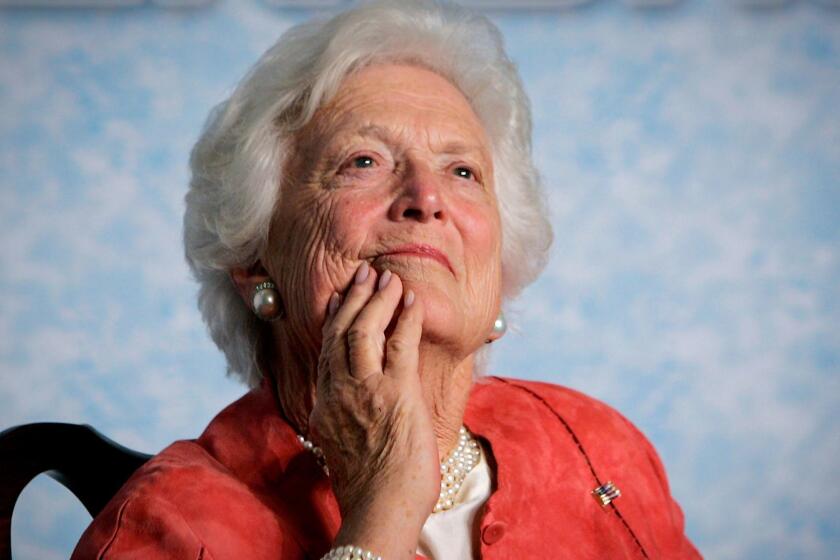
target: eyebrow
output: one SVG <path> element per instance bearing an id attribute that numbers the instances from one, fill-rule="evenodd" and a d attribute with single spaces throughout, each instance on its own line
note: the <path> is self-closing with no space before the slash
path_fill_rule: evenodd
<path id="1" fill-rule="evenodd" d="M 471 153 L 482 155 L 485 153 L 480 146 L 474 145 L 456 140 L 444 143 L 440 153 L 459 155 L 463 155 Z M 394 136 L 390 130 L 379 125 L 371 124 L 360 128 L 354 132 L 355 135 L 374 137 L 384 141 L 389 140 L 393 140 Z"/>

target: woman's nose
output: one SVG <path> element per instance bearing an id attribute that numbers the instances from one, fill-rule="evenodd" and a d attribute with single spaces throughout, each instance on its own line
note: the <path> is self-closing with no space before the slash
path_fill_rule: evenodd
<path id="1" fill-rule="evenodd" d="M 414 220 L 424 223 L 435 220 L 447 221 L 449 217 L 444 205 L 444 201 L 442 197 L 442 179 L 429 170 L 417 167 L 411 170 L 403 179 L 399 187 L 398 195 L 389 209 L 389 218 L 395 221 Z"/>

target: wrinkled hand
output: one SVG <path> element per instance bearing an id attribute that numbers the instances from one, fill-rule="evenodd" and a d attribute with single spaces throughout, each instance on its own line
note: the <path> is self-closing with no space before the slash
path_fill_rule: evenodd
<path id="1" fill-rule="evenodd" d="M 418 371 L 419 349 L 424 307 L 416 303 L 412 291 L 405 292 L 400 278 L 387 270 L 380 276 L 364 262 L 359 269 L 343 302 L 333 293 L 323 329 L 323 339 L 318 369 L 317 398 L 309 420 L 313 437 L 324 452 L 333 488 L 344 518 L 355 516 L 369 521 L 385 512 L 389 513 L 392 528 L 395 515 L 419 522 L 418 531 L 433 508 L 439 493 L 439 474 L 438 451 L 430 413 L 424 400 Z"/>

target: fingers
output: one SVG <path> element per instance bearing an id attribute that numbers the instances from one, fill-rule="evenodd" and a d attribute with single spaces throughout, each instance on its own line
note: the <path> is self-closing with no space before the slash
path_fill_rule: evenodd
<path id="1" fill-rule="evenodd" d="M 372 270 L 367 262 L 363 262 L 357 270 L 354 276 L 343 304 L 340 297 L 336 292 L 332 294 L 328 303 L 327 317 L 322 328 L 322 346 L 319 358 L 318 373 L 318 390 L 321 391 L 328 380 L 328 376 L 346 376 L 350 374 L 350 365 L 348 361 L 346 341 L 346 332 L 352 322 L 373 291 L 376 280 L 376 273 Z"/>
<path id="2" fill-rule="evenodd" d="M 413 291 L 407 290 L 403 298 L 403 309 L 398 319 L 396 326 L 387 343 L 386 356 L 385 374 L 396 379 L 407 379 L 416 377 L 419 364 L 419 346 L 422 334 L 423 306 L 419 304 Z"/>
<path id="3" fill-rule="evenodd" d="M 399 277 L 387 270 L 377 277 L 376 272 L 365 262 L 359 267 L 344 301 L 339 304 L 338 294 L 333 294 L 328 305 L 328 316 L 322 331 L 323 336 L 321 358 L 319 365 L 319 382 L 323 372 L 328 371 L 331 376 L 349 375 L 357 379 L 363 379 L 376 373 L 382 373 L 385 341 L 385 331 L 391 321 L 400 302 L 403 288 Z"/>
<path id="4" fill-rule="evenodd" d="M 350 374 L 359 379 L 364 379 L 371 375 L 383 373 L 383 360 L 385 353 L 385 331 L 394 316 L 401 299 L 403 288 L 401 279 L 386 269 L 379 278 L 376 291 L 358 314 L 347 332 L 348 352 L 350 363 Z"/>

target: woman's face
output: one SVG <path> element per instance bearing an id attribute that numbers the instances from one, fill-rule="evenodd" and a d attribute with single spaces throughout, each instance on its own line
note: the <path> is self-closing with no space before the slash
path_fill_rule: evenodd
<path id="1" fill-rule="evenodd" d="M 427 69 L 403 64 L 383 64 L 366 68 L 346 78 L 333 100 L 318 111 L 308 126 L 298 135 L 282 186 L 281 201 L 263 261 L 283 297 L 288 326 L 317 345 L 330 293 L 344 293 L 361 262 L 367 261 L 380 273 L 387 268 L 397 274 L 425 307 L 424 341 L 449 347 L 454 354 L 465 358 L 485 341 L 499 309 L 501 277 L 501 234 L 490 146 L 482 126 L 464 96 L 446 79 Z"/>

